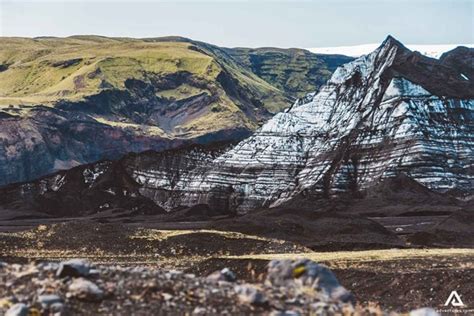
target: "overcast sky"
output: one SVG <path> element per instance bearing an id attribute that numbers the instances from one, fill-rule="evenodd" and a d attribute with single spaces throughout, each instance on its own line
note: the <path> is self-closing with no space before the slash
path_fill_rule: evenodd
<path id="1" fill-rule="evenodd" d="M 312 47 L 350 45 L 382 42 L 388 33 L 407 44 L 441 44 L 474 43 L 474 0 L 323 0 L 319 1 L 291 0 L 270 1 L 262 0 L 234 1 L 227 0 L 215 1 L 151 1 L 118 1 L 104 0 L 100 1 L 84 0 L 80 1 L 0 0 L 0 36 L 66 36 L 78 34 L 93 34 L 109 36 L 142 37 L 154 37 L 170 35 L 178 35 L 229 47 L 242 46 Z"/>

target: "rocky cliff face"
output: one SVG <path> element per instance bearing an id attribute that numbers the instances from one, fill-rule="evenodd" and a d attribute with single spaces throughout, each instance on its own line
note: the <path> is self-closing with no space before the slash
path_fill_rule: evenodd
<path id="1" fill-rule="evenodd" d="M 141 152 L 151 150 L 159 151 L 178 147 L 184 144 L 203 143 L 242 139 L 250 135 L 251 131 L 247 128 L 242 126 L 231 127 L 190 137 L 170 137 L 161 132 L 157 132 L 153 126 L 137 125 L 129 127 L 111 125 L 106 122 L 97 121 L 93 113 L 88 113 L 87 104 L 83 104 L 84 108 L 79 110 L 39 107 L 31 109 L 28 117 L 7 116 L 0 119 L 0 185 L 34 179 L 59 170 L 66 170 L 76 166 L 105 159 L 117 159 L 130 152 Z M 76 106 L 76 102 L 66 106 Z M 138 116 L 139 112 L 132 112 Z"/>
<path id="2" fill-rule="evenodd" d="M 258 207 L 274 207 L 285 203 L 298 196 L 329 197 L 343 192 L 357 196 L 380 181 L 403 174 L 434 191 L 458 190 L 472 193 L 473 179 L 473 147 L 474 83 L 467 76 L 472 70 L 472 63 L 464 68 L 450 53 L 440 60 L 431 59 L 410 51 L 392 37 L 388 37 L 380 47 L 372 53 L 338 68 L 326 85 L 315 94 L 310 94 L 303 101 L 297 102 L 289 109 L 276 115 L 254 134 L 214 160 L 210 166 L 197 167 L 192 173 L 182 177 L 176 184 L 160 181 L 161 177 L 135 175 L 137 182 L 143 184 L 146 190 L 171 190 L 181 194 L 155 200 L 166 206 L 182 204 L 206 203 L 217 209 L 245 212 Z M 472 58 L 474 54 L 470 49 L 466 56 Z"/>
<path id="3" fill-rule="evenodd" d="M 121 216 L 150 215 L 164 214 L 165 210 L 154 202 L 179 197 L 180 192 L 167 191 L 165 188 L 174 186 L 199 166 L 211 165 L 212 161 L 221 154 L 231 148 L 233 143 L 227 142 L 215 142 L 208 145 L 192 144 L 181 148 L 165 150 L 159 152 L 153 151 L 138 153 L 129 153 L 119 160 L 105 160 L 90 164 L 83 165 L 60 171 L 29 182 L 11 184 L 0 188 L 0 217 L 8 219 L 45 217 L 86 216 L 99 213 L 105 217 Z M 205 212 L 210 209 L 204 206 Z"/>

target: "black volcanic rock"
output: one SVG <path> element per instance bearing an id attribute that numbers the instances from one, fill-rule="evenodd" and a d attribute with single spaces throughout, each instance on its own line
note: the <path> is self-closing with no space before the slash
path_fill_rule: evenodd
<path id="1" fill-rule="evenodd" d="M 56 217 L 69 216 L 67 217 L 81 216 L 103 212 L 109 210 L 127 210 L 137 215 L 153 215 L 162 214 L 166 212 L 151 200 L 144 197 L 138 191 L 140 186 L 126 172 L 119 162 L 104 161 L 93 165 L 87 165 L 76 167 L 66 171 L 61 171 L 53 175 L 44 177 L 29 183 L 12 184 L 0 189 L 0 203 L 3 209 L 17 210 L 19 216 L 23 211 L 33 211 L 39 215 L 44 214 Z"/>
<path id="2" fill-rule="evenodd" d="M 145 184 L 139 184 L 136 179 L 143 176 L 144 172 L 158 174 L 171 183 L 175 183 L 186 177 L 189 172 L 211 160 L 231 146 L 232 143 L 224 142 L 207 145 L 200 145 L 196 144 L 159 152 L 148 151 L 143 153 L 131 153 L 119 160 L 113 161 L 108 160 L 76 167 L 63 171 L 29 182 L 8 185 L 0 188 L 0 211 L 7 210 L 18 213 L 16 217 L 21 217 L 23 213 L 57 217 L 70 216 L 82 216 L 96 214 L 103 214 L 105 218 L 121 213 L 132 216 L 137 215 L 156 215 L 165 214 L 165 210 L 154 202 L 159 195 L 168 196 L 175 193 L 164 191 L 160 193 L 153 190 L 153 183 Z M 196 217 L 206 218 L 220 214 L 203 204 L 185 208 L 178 214 L 174 214 L 172 218 L 180 216 L 184 218 Z"/>
<path id="3" fill-rule="evenodd" d="M 402 77 L 417 85 L 421 86 L 435 96 L 447 98 L 466 99 L 474 99 L 474 80 L 466 80 L 462 76 L 463 71 L 471 75 L 474 70 L 474 65 L 473 61 L 474 49 L 467 48 L 467 51 L 460 47 L 450 52 L 443 54 L 440 60 L 429 58 L 417 52 L 412 52 L 407 49 L 399 42 L 390 36 L 386 41 L 386 45 L 398 46 L 397 55 L 395 59 L 390 67 L 391 73 L 387 74 L 392 77 Z"/>
<path id="4" fill-rule="evenodd" d="M 460 73 L 467 77 L 469 81 L 473 82 L 474 78 L 474 48 L 470 48 L 461 46 L 443 54 L 440 58 L 441 63 L 445 66 L 456 69 Z M 467 78 L 462 78 L 465 80 Z"/>
<path id="5" fill-rule="evenodd" d="M 470 201 L 463 201 L 458 195 L 453 192 L 440 193 L 432 190 L 422 185 L 406 175 L 402 173 L 392 178 L 387 178 L 372 184 L 365 189 L 359 191 L 355 195 L 352 191 L 341 193 L 330 199 L 322 199 L 321 194 L 316 193 L 301 193 L 279 206 L 291 209 L 296 209 L 325 211 L 329 210 L 347 214 L 354 214 L 371 217 L 385 217 L 402 216 L 406 217 L 415 216 L 443 216 L 455 213 L 471 205 Z"/>

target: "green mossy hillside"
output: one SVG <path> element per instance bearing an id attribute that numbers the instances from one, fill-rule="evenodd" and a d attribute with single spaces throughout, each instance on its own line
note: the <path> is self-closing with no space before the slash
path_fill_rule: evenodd
<path id="1" fill-rule="evenodd" d="M 327 80 L 334 68 L 321 56 L 299 49 L 282 49 L 270 48 L 254 49 L 240 48 L 230 49 L 179 37 L 150 38 L 146 39 L 112 38 L 97 36 L 74 36 L 65 38 L 46 37 L 34 38 L 0 38 L 0 109 L 4 115 L 27 117 L 33 108 L 40 106 L 92 114 L 100 123 L 127 128 L 138 125 L 150 126 L 142 130 L 157 132 L 156 128 L 169 137 L 195 137 L 226 129 L 236 128 L 255 129 L 265 120 L 288 106 L 298 97 L 315 90 Z M 332 63 L 336 65 L 349 60 L 339 58 Z"/>

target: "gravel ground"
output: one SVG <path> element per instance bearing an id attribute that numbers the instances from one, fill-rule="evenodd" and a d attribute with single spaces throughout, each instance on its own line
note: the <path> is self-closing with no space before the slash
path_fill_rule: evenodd
<path id="1" fill-rule="evenodd" d="M 206 277 L 198 277 L 193 274 L 170 270 L 162 270 L 150 267 L 92 266 L 83 260 L 71 260 L 63 263 L 46 262 L 23 264 L 12 264 L 0 263 L 0 314 L 13 315 L 158 315 L 164 314 L 175 315 L 243 315 L 254 314 L 277 315 L 333 314 L 346 315 L 383 315 L 388 313 L 370 305 L 364 306 L 356 305 L 352 294 L 339 284 L 335 276 L 328 268 L 310 261 L 273 261 L 269 263 L 266 278 L 260 282 L 250 283 L 238 280 L 233 272 L 227 269 L 215 272 Z"/>

